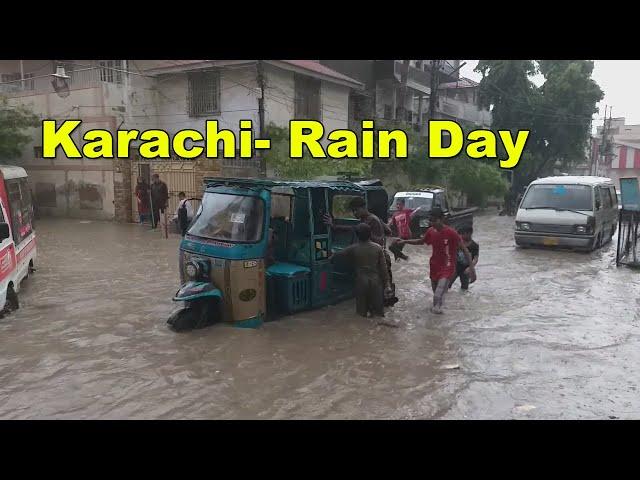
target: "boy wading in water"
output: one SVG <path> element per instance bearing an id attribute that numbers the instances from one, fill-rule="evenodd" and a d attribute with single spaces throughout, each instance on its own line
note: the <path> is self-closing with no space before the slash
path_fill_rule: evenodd
<path id="1" fill-rule="evenodd" d="M 371 241 L 371 227 L 366 224 L 359 224 L 356 228 L 356 234 L 358 238 L 358 242 L 331 256 L 331 262 L 344 260 L 354 267 L 356 272 L 355 286 L 356 308 L 357 314 L 367 318 L 369 312 L 374 316 L 384 317 L 384 291 L 390 289 L 390 281 L 388 273 L 386 260 L 382 248 L 378 244 Z"/>
<path id="2" fill-rule="evenodd" d="M 442 210 L 436 207 L 432 209 L 430 218 L 431 226 L 426 232 L 423 238 L 412 240 L 400 240 L 399 243 L 404 244 L 419 245 L 423 244 L 432 245 L 433 250 L 430 262 L 430 276 L 432 288 L 434 293 L 432 313 L 443 314 L 444 296 L 448 289 L 450 280 L 456 272 L 457 249 L 461 249 L 469 265 L 469 274 L 475 276 L 475 272 L 470 252 L 464 244 L 461 237 L 455 230 L 444 224 L 444 216 Z"/>
<path id="3" fill-rule="evenodd" d="M 467 261 L 467 260 L 461 249 L 458 250 L 457 257 L 456 271 L 450 281 L 449 288 L 450 288 L 459 276 L 460 280 L 462 290 L 468 290 L 469 285 L 475 282 L 476 278 L 475 270 L 473 274 L 470 269 L 471 266 L 475 269 L 479 258 L 479 246 L 472 238 L 473 228 L 468 226 L 459 229 L 459 233 L 462 239 L 462 243 L 469 251 L 472 257 L 472 261 L 471 265 Z"/>

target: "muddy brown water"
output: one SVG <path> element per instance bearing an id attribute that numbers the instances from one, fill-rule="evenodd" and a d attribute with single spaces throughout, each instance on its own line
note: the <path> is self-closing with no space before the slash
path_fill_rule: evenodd
<path id="1" fill-rule="evenodd" d="M 399 327 L 380 326 L 354 315 L 353 301 L 287 317 L 252 331 L 221 325 L 178 335 L 166 327 L 166 318 L 177 306 L 169 299 L 178 287 L 177 236 L 167 240 L 143 226 L 44 218 L 38 222 L 38 271 L 23 284 L 20 309 L 0 320 L 0 419 L 407 419 L 594 418 L 640 418 L 640 273 L 615 265 L 615 244 L 589 254 L 514 248 L 511 218 L 486 215 L 477 218 L 475 239 L 480 243 L 479 280 L 463 295 L 457 283 L 446 298 L 446 314 L 438 316 L 427 312 L 432 298 L 427 277 L 429 247 L 407 247 L 410 262 L 393 264 L 399 302 L 386 316 Z"/>

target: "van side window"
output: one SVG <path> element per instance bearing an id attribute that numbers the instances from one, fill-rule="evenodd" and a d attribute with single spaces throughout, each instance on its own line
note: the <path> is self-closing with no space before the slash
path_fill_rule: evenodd
<path id="1" fill-rule="evenodd" d="M 18 245 L 32 232 L 32 219 L 33 213 L 29 186 L 26 178 L 20 179 L 11 179 L 6 181 L 8 191 L 9 203 L 9 207 L 11 214 L 13 235 L 15 244 Z"/>
<path id="2" fill-rule="evenodd" d="M 602 195 L 603 207 L 606 209 L 610 209 L 612 206 L 612 202 L 609 188 L 601 188 Z"/>
<path id="3" fill-rule="evenodd" d="M 619 199 L 617 198 L 617 194 L 615 190 L 615 187 L 609 187 L 612 199 L 612 206 L 617 207 L 618 205 Z"/>

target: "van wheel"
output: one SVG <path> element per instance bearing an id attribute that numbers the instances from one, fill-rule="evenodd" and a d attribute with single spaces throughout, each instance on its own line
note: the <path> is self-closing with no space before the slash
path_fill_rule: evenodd
<path id="1" fill-rule="evenodd" d="M 9 285 L 7 291 L 6 301 L 4 313 L 9 313 L 19 308 L 19 302 L 17 294 L 14 289 L 12 285 Z"/>

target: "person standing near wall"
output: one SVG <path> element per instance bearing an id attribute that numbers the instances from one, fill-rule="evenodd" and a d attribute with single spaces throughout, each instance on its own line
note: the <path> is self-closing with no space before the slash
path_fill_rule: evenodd
<path id="1" fill-rule="evenodd" d="M 136 186 L 135 191 L 135 195 L 137 199 L 137 208 L 139 216 L 139 222 L 142 224 L 148 216 L 150 212 L 149 197 L 149 186 L 143 178 L 138 177 Z"/>
<path id="2" fill-rule="evenodd" d="M 156 228 L 159 220 L 160 214 L 164 214 L 167 204 L 169 198 L 167 185 L 162 181 L 160 180 L 159 175 L 156 173 L 152 175 L 151 195 L 152 221 L 152 228 Z"/>

